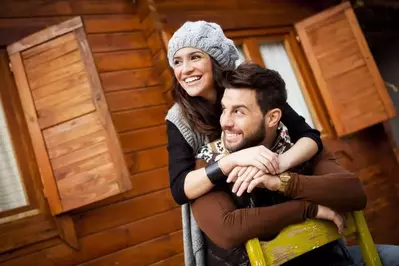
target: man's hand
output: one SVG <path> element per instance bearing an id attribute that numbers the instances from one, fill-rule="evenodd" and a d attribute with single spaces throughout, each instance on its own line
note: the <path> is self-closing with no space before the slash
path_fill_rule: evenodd
<path id="1" fill-rule="evenodd" d="M 333 210 L 327 207 L 320 205 L 318 205 L 318 210 L 317 214 L 315 218 L 327 220 L 334 222 L 338 229 L 338 231 L 341 235 L 343 233 L 346 225 L 345 226 L 345 221 L 344 217 Z"/>

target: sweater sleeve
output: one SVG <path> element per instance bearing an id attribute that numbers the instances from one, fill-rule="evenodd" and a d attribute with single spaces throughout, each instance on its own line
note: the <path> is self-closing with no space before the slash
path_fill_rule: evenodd
<path id="1" fill-rule="evenodd" d="M 281 120 L 288 129 L 289 133 L 293 143 L 297 142 L 300 138 L 305 137 L 310 138 L 315 141 L 318 147 L 319 154 L 323 150 L 323 145 L 321 140 L 319 131 L 310 127 L 306 122 L 304 118 L 297 113 L 287 102 L 284 108 Z"/>
<path id="2" fill-rule="evenodd" d="M 184 187 L 185 179 L 188 173 L 194 169 L 195 165 L 195 159 L 193 155 L 193 149 L 187 142 L 179 130 L 174 124 L 169 121 L 166 121 L 167 127 L 168 143 L 167 147 L 169 156 L 169 173 L 171 194 L 176 202 L 181 205 L 187 203 L 189 201 L 184 191 Z"/>
<path id="3" fill-rule="evenodd" d="M 291 178 L 287 185 L 285 195 L 293 199 L 310 201 L 322 205 L 329 207 L 340 212 L 346 212 L 360 210 L 366 207 L 367 199 L 360 180 L 356 175 L 341 167 L 336 161 L 333 155 L 325 151 L 323 151 L 317 159 L 314 171 L 314 175 L 303 175 L 292 173 Z"/>
<path id="4" fill-rule="evenodd" d="M 228 193 L 220 190 L 214 190 L 197 199 L 191 203 L 192 210 L 196 221 L 199 227 L 211 240 L 215 244 L 221 248 L 228 249 L 236 247 L 255 237 L 260 237 L 266 239 L 270 239 L 280 232 L 286 226 L 304 221 L 307 218 L 314 218 L 317 213 L 317 205 L 304 201 L 298 200 L 294 200 L 275 205 L 268 207 L 237 209 Z"/>

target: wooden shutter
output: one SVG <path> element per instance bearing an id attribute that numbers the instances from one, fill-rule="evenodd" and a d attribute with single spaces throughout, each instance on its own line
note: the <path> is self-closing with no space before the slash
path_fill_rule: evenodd
<path id="1" fill-rule="evenodd" d="M 346 135 L 386 120 L 395 116 L 395 110 L 376 65 L 373 59 L 350 4 L 346 2 L 306 19 L 295 25 L 298 34 L 316 80 L 338 136 Z"/>
<path id="2" fill-rule="evenodd" d="M 57 214 L 86 205 L 130 189 L 130 180 L 118 138 L 111 119 L 85 33 L 81 19 L 77 17 L 46 29 L 29 36 L 7 47 L 14 75 L 41 175 L 45 194 L 48 200 L 52 213 Z"/>

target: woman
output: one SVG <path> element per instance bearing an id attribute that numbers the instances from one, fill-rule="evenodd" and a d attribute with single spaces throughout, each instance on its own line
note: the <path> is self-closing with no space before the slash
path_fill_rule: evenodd
<path id="1" fill-rule="evenodd" d="M 261 171 L 273 174 L 280 173 L 309 159 L 322 149 L 322 145 L 319 132 L 310 128 L 301 117 L 288 104 L 284 109 L 282 121 L 288 128 L 292 139 L 296 144 L 285 153 L 279 156 L 265 148 L 258 164 L 254 162 L 240 163 L 246 160 L 237 156 L 236 165 L 225 166 L 222 158 L 217 166 L 195 169 L 195 156 L 201 146 L 206 143 L 220 137 L 221 130 L 219 120 L 221 112 L 220 100 L 225 89 L 221 86 L 222 72 L 226 70 L 233 69 L 238 58 L 238 53 L 232 41 L 226 37 L 218 24 L 201 21 L 187 22 L 174 34 L 169 42 L 168 53 L 169 64 L 174 69 L 175 83 L 173 90 L 173 97 L 176 103 L 169 111 L 166 118 L 168 138 L 170 184 L 173 197 L 178 204 L 183 204 L 183 219 L 185 254 L 186 265 L 197 265 L 204 264 L 204 256 L 201 250 L 202 246 L 196 243 L 203 243 L 200 232 L 191 216 L 188 202 L 203 195 L 211 190 L 217 182 L 225 182 L 228 174 L 239 172 L 231 169 L 239 167 L 255 166 Z"/>

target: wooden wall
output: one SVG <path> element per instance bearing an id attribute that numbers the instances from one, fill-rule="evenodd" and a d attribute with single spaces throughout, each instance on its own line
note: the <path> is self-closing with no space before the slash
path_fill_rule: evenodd
<path id="1" fill-rule="evenodd" d="M 183 265 L 183 254 L 180 208 L 175 204 L 169 191 L 169 182 L 167 170 L 168 161 L 166 147 L 167 140 L 164 119 L 167 110 L 163 94 L 162 84 L 153 66 L 152 52 L 149 48 L 144 28 L 138 17 L 136 6 L 127 0 L 101 0 L 13 1 L 2 1 L 0 11 L 0 46 L 5 46 L 43 28 L 60 22 L 77 15 L 82 15 L 89 41 L 114 123 L 119 136 L 131 176 L 133 190 L 121 195 L 91 205 L 73 213 L 73 218 L 81 249 L 75 251 L 57 237 L 0 255 L 0 265 L 113 265 L 117 263 L 121 265 Z"/>
<path id="2" fill-rule="evenodd" d="M 225 29 L 264 27 L 288 25 L 317 11 L 305 1 L 243 1 L 235 0 L 213 1 L 154 0 L 156 9 L 140 8 L 127 0 L 57 0 L 53 1 L 31 0 L 10 0 L 1 2 L 0 17 L 0 46 L 6 45 L 40 29 L 78 15 L 82 16 L 106 97 L 122 146 L 131 175 L 133 190 L 84 208 L 72 213 L 80 244 L 80 250 L 73 250 L 57 237 L 0 255 L 0 263 L 6 265 L 63 265 L 183 265 L 183 253 L 180 210 L 171 197 L 168 185 L 166 139 L 164 117 L 167 110 L 164 93 L 170 85 L 171 78 L 160 38 L 160 29 L 177 27 L 185 20 L 205 19 L 221 23 Z M 326 146 L 333 147 L 350 169 L 362 172 L 362 176 L 369 198 L 367 217 L 376 239 L 380 242 L 399 244 L 399 230 L 394 227 L 399 221 L 393 213 L 398 193 L 396 178 L 397 164 L 392 154 L 384 132 L 380 125 L 345 140 L 329 140 Z M 142 4 L 146 5 L 147 1 L 137 1 Z"/>

